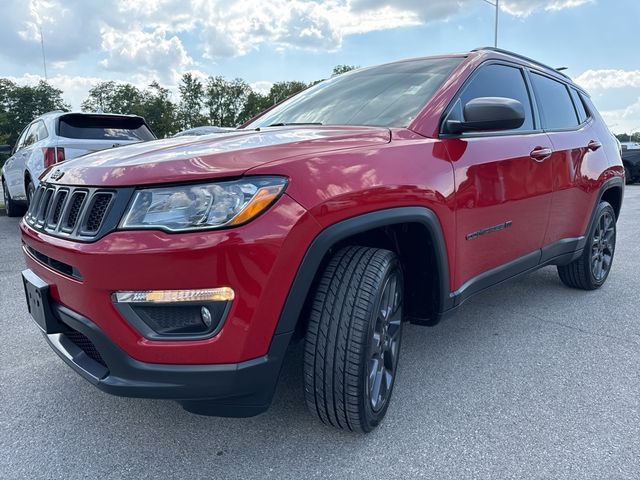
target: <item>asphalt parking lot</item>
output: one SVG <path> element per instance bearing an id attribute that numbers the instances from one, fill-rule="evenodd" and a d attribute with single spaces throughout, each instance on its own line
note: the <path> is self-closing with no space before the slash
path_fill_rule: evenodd
<path id="1" fill-rule="evenodd" d="M 404 336 L 397 384 L 387 418 L 378 430 L 366 436 L 343 433 L 324 426 L 307 413 L 301 388 L 301 348 L 291 351 L 271 410 L 251 419 L 210 418 L 191 415 L 172 402 L 117 398 L 100 392 L 72 371 L 51 351 L 27 313 L 20 278 L 23 263 L 16 220 L 0 216 L 0 478 L 391 478 L 506 478 L 640 479 L 640 250 L 640 185 L 626 188 L 613 271 L 606 285 L 597 292 L 574 291 L 561 285 L 553 266 L 496 288 L 468 302 L 458 315 L 434 328 L 408 326 Z"/>

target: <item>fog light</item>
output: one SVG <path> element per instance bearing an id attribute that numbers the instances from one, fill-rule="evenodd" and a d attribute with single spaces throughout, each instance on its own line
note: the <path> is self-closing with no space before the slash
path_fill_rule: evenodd
<path id="1" fill-rule="evenodd" d="M 165 290 L 143 291 L 132 291 L 116 292 L 114 296 L 117 303 L 167 303 L 190 302 L 205 302 L 232 301 L 234 298 L 234 290 L 228 287 L 220 287 L 216 288 L 187 290 Z"/>
<path id="2" fill-rule="evenodd" d="M 202 306 L 204 307 L 201 307 L 201 314 L 202 320 L 205 325 L 208 329 L 211 328 L 212 324 L 212 316 L 210 310 L 206 307 Z"/>

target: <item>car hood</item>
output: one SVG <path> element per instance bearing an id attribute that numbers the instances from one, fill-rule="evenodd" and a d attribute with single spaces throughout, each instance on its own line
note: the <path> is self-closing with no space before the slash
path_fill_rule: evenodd
<path id="1" fill-rule="evenodd" d="M 136 144 L 98 152 L 54 166 L 41 177 L 49 182 L 71 185 L 102 186 L 127 186 L 201 180 L 212 178 L 240 176 L 250 169 L 274 161 L 302 155 L 311 155 L 328 151 L 378 145 L 390 142 L 391 134 L 389 129 L 378 127 L 272 127 L 256 131 L 240 131 L 223 135 L 172 138 Z"/>

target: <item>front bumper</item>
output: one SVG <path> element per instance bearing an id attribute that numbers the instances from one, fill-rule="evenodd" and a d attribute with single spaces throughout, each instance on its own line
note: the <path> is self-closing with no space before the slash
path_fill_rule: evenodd
<path id="1" fill-rule="evenodd" d="M 63 306 L 88 319 L 118 348 L 131 358 L 148 364 L 187 365 L 239 364 L 263 357 L 268 354 L 289 290 L 306 249 L 318 232 L 319 226 L 301 206 L 285 194 L 263 215 L 243 227 L 226 230 L 173 234 L 156 231 L 115 231 L 94 242 L 80 242 L 52 236 L 34 229 L 23 221 L 21 227 L 27 266 L 48 285 L 53 303 Z M 161 340 L 147 338 L 128 321 L 113 303 L 112 294 L 119 291 L 171 290 L 222 287 L 231 287 L 236 293 L 223 327 L 214 337 L 200 340 Z"/>
<path id="2" fill-rule="evenodd" d="M 277 382 L 283 358 L 292 334 L 283 334 L 274 336 L 267 355 L 240 363 L 213 365 L 178 365 L 141 362 L 129 356 L 109 339 L 107 335 L 91 320 L 61 305 L 52 303 L 48 314 L 55 316 L 53 320 L 68 328 L 64 333 L 44 334 L 51 347 L 70 367 L 95 386 L 108 393 L 121 396 L 178 400 L 187 410 L 195 413 L 224 416 L 251 416 L 261 413 L 269 407 Z"/>

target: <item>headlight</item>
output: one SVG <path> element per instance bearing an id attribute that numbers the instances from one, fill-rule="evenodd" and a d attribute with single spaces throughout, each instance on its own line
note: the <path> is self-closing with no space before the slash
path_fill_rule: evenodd
<path id="1" fill-rule="evenodd" d="M 132 202 L 120 225 L 121 229 L 161 229 L 171 231 L 181 231 L 217 228 L 240 225 L 249 221 L 264 211 L 282 194 L 287 182 L 283 177 L 253 177 L 239 180 L 204 184 L 195 184 L 141 189 L 136 191 Z"/>

